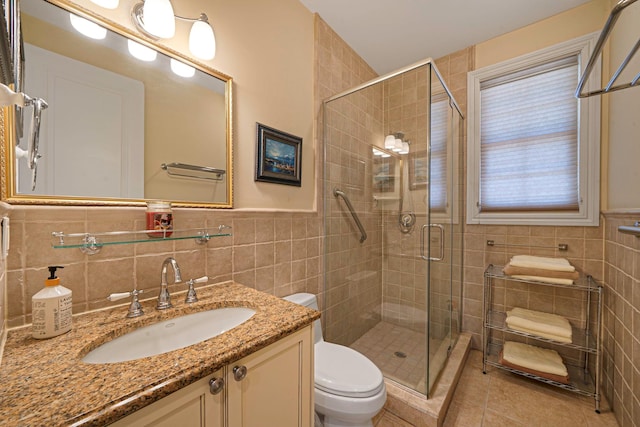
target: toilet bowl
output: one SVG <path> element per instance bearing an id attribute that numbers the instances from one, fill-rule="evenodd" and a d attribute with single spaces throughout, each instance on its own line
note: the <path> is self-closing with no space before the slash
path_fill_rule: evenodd
<path id="1" fill-rule="evenodd" d="M 314 393 L 315 401 L 315 409 L 322 419 L 324 427 L 368 427 L 373 425 L 371 419 L 382 409 L 386 400 L 386 390 L 382 373 L 370 360 L 360 353 L 350 348 L 340 345 L 324 342 L 320 320 L 316 320 L 313 325 L 314 333 L 315 389 Z M 314 309 L 318 309 L 316 295 L 305 293 L 299 293 L 284 297 L 285 300 Z"/>

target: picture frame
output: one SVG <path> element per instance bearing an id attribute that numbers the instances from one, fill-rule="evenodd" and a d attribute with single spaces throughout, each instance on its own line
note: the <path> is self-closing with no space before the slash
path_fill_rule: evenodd
<path id="1" fill-rule="evenodd" d="M 397 184 L 396 175 L 397 177 L 396 164 L 396 159 L 392 157 L 382 158 L 383 157 L 374 156 L 373 160 L 372 187 L 374 193 L 390 193 L 395 192 Z"/>
<path id="2" fill-rule="evenodd" d="M 302 159 L 301 154 L 303 138 L 257 123 L 257 136 L 256 165 L 255 181 L 274 183 L 301 187 L 301 173 Z"/>
<path id="3" fill-rule="evenodd" d="M 409 182 L 409 190 L 426 189 L 429 181 L 429 163 L 426 151 L 411 152 L 408 157 L 409 171 L 408 170 Z"/>

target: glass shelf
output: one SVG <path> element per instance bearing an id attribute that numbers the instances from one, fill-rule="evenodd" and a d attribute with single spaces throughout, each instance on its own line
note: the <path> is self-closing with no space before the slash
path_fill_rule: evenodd
<path id="1" fill-rule="evenodd" d="M 231 226 L 221 225 L 213 229 L 199 228 L 193 229 L 169 230 L 120 231 L 97 233 L 74 233 L 52 232 L 52 247 L 56 249 L 72 248 L 76 248 L 87 254 L 94 254 L 99 252 L 101 248 L 105 246 L 167 241 L 188 240 L 193 240 L 198 244 L 206 244 L 211 238 L 218 237 L 231 236 L 230 230 Z"/>

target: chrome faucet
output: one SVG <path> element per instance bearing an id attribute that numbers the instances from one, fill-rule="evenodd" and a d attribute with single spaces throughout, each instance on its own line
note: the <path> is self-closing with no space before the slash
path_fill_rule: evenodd
<path id="1" fill-rule="evenodd" d="M 168 289 L 167 278 L 167 269 L 168 265 L 171 265 L 174 271 L 174 283 L 181 283 L 182 281 L 180 269 L 176 260 L 171 257 L 169 257 L 164 260 L 162 264 L 161 275 L 161 288 L 156 307 L 159 310 L 167 309 L 172 307 L 170 300 L 170 294 Z"/>

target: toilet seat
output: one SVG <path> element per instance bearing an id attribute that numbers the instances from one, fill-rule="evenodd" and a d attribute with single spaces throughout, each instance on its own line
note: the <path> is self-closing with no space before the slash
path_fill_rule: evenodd
<path id="1" fill-rule="evenodd" d="M 353 349 L 340 345 L 320 341 L 315 344 L 315 387 L 328 393 L 339 396 L 364 398 L 376 395 L 385 387 L 381 371 L 367 358 Z"/>

